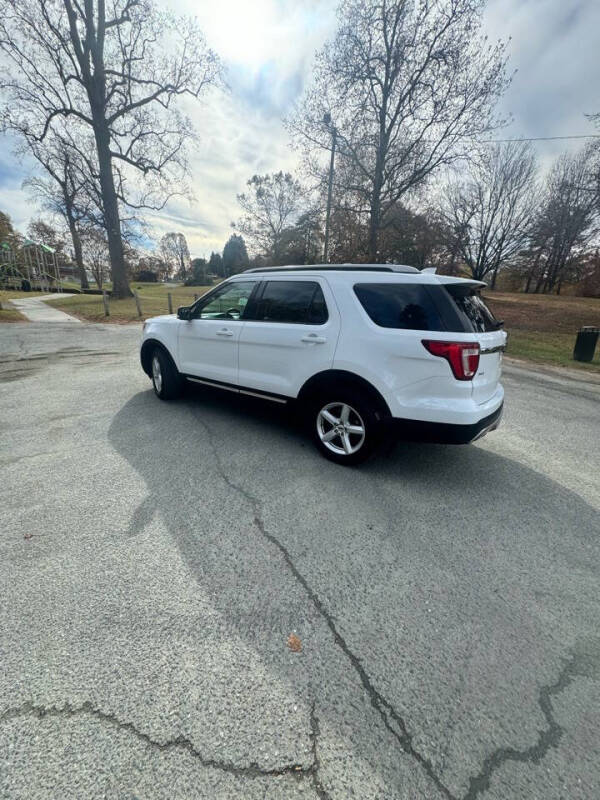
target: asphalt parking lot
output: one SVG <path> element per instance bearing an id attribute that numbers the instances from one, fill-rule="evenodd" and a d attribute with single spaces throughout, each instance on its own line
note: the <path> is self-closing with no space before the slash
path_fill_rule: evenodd
<path id="1" fill-rule="evenodd" d="M 600 797 L 600 385 L 510 365 L 505 372 L 506 412 L 501 429 L 467 448 L 388 443 L 378 458 L 354 470 L 323 461 L 281 409 L 197 389 L 175 404 L 158 402 L 138 364 L 139 327 L 25 323 L 0 326 L 0 493 L 0 798 L 310 798 L 583 799 Z M 286 646 L 292 632 L 302 644 L 300 653 Z"/>

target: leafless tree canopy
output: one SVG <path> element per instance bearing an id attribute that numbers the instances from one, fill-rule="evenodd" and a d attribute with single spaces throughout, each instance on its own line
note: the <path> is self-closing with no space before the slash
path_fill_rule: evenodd
<path id="1" fill-rule="evenodd" d="M 190 124 L 175 108 L 175 98 L 186 95 L 197 97 L 210 85 L 219 81 L 220 69 L 217 57 L 206 46 L 201 33 L 193 22 L 158 12 L 149 0 L 0 0 L 0 47 L 9 64 L 0 78 L 0 87 L 7 101 L 3 120 L 4 126 L 42 143 L 58 120 L 66 120 L 80 154 L 88 159 L 88 172 L 97 179 L 111 262 L 114 292 L 117 296 L 129 293 L 120 228 L 120 202 L 126 201 L 138 207 L 162 205 L 173 189 L 172 178 L 177 179 L 186 170 L 185 146 L 193 134 Z M 137 199 L 132 199 L 132 186 L 141 175 L 144 185 Z M 88 149 L 89 139 L 93 139 L 93 150 Z"/>
<path id="2" fill-rule="evenodd" d="M 249 240 L 253 250 L 259 255 L 269 257 L 275 264 L 279 263 L 284 247 L 284 233 L 298 218 L 302 209 L 303 191 L 299 182 L 288 173 L 279 172 L 274 174 L 255 175 L 247 181 L 248 191 L 236 196 L 245 214 L 234 226 Z"/>
<path id="3" fill-rule="evenodd" d="M 92 225 L 87 225 L 80 232 L 83 256 L 93 276 L 98 288 L 102 289 L 109 274 L 109 258 L 108 245 L 104 231 Z"/>
<path id="4" fill-rule="evenodd" d="M 339 26 L 335 38 L 318 54 L 315 79 L 297 113 L 288 124 L 309 161 L 330 148 L 332 125 L 336 128 L 339 153 L 335 192 L 351 194 L 356 211 L 369 218 L 369 258 L 377 261 L 379 233 L 387 220 L 388 211 L 413 187 L 423 182 L 441 165 L 470 154 L 473 141 L 493 130 L 500 122 L 493 113 L 494 103 L 507 86 L 504 43 L 490 43 L 479 34 L 483 0 L 343 0 L 339 12 Z M 332 119 L 328 126 L 323 119 Z"/>
<path id="5" fill-rule="evenodd" d="M 486 148 L 472 163 L 466 173 L 452 179 L 445 193 L 444 214 L 456 250 L 475 279 L 482 280 L 491 275 L 493 289 L 500 266 L 510 262 L 527 243 L 531 222 L 536 206 L 536 165 L 533 150 L 528 143 L 511 142 Z"/>
<path id="6" fill-rule="evenodd" d="M 24 183 L 35 203 L 39 204 L 55 218 L 59 218 L 68 228 L 72 243 L 74 255 L 80 278 L 81 288 L 88 288 L 88 280 L 84 266 L 81 239 L 81 225 L 89 223 L 93 216 L 89 176 L 78 150 L 70 146 L 68 137 L 63 136 L 59 130 L 51 130 L 41 142 L 33 137 L 24 137 L 23 149 L 27 149 L 44 169 L 45 174 L 27 179 Z"/>
<path id="7" fill-rule="evenodd" d="M 169 232 L 162 237 L 160 244 L 160 248 L 163 261 L 169 266 L 169 275 L 174 273 L 184 281 L 188 276 L 190 265 L 190 254 L 186 238 L 183 233 Z"/>
<path id="8" fill-rule="evenodd" d="M 598 233 L 598 218 L 600 194 L 596 173 L 596 148 L 592 145 L 572 155 L 564 154 L 558 158 L 547 177 L 541 204 L 533 221 L 526 290 L 545 291 L 559 290 L 564 279 L 577 278 L 576 268 L 587 246 Z"/>

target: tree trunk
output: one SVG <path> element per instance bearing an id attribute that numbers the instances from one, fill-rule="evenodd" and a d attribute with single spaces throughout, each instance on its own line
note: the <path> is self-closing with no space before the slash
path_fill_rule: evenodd
<path id="1" fill-rule="evenodd" d="M 542 271 L 538 278 L 534 292 L 534 293 L 538 294 L 542 288 L 542 286 L 545 280 L 545 276 L 544 271 Z"/>
<path id="2" fill-rule="evenodd" d="M 499 266 L 500 265 L 496 265 L 493 270 L 491 283 L 490 288 L 491 290 L 495 290 L 496 282 Z"/>
<path id="3" fill-rule="evenodd" d="M 98 155 L 98 159 L 104 216 L 111 269 L 112 285 L 112 296 L 119 298 L 131 297 L 132 293 L 130 289 L 125 266 L 123 245 L 121 234 L 120 216 L 112 169 L 109 134 L 104 116 L 101 112 L 100 115 L 94 114 L 94 131 Z"/>
<path id="4" fill-rule="evenodd" d="M 76 264 L 78 269 L 81 289 L 89 289 L 89 283 L 83 261 L 81 240 L 69 203 L 66 207 L 69 228 L 72 240 Z"/>
<path id="5" fill-rule="evenodd" d="M 370 212 L 369 227 L 369 240 L 368 247 L 369 261 L 374 264 L 379 262 L 378 241 L 380 222 L 380 215 L 381 211 L 380 200 L 380 189 L 377 185 L 377 180 L 373 192 Z"/>
<path id="6" fill-rule="evenodd" d="M 368 248 L 369 256 L 370 263 L 379 263 L 378 240 L 381 221 L 381 193 L 383 182 L 383 160 L 381 139 L 384 137 L 383 131 L 380 131 L 380 144 L 378 149 L 370 208 L 369 233 L 369 244 Z"/>

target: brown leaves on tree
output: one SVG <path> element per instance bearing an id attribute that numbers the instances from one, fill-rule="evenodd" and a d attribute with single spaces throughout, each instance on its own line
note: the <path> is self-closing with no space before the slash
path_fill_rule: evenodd
<path id="1" fill-rule="evenodd" d="M 287 641 L 287 645 L 289 649 L 293 652 L 302 652 L 302 645 L 301 641 L 297 635 L 292 632 L 288 637 Z"/>

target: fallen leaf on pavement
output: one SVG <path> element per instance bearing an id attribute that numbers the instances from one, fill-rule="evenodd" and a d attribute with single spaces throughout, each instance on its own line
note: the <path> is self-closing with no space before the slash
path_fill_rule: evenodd
<path id="1" fill-rule="evenodd" d="M 302 648 L 302 644 L 300 638 L 295 634 L 293 633 L 288 636 L 287 643 L 287 647 L 294 652 L 301 652 Z"/>

